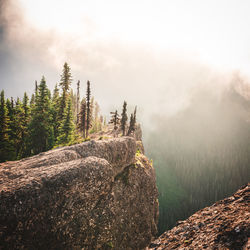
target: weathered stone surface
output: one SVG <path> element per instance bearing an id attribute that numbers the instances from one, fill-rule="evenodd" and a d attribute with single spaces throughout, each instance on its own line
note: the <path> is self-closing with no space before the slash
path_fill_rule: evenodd
<path id="1" fill-rule="evenodd" d="M 210 207 L 207 207 L 190 216 L 187 220 L 178 222 L 176 226 L 171 230 L 167 231 L 151 244 L 148 249 L 186 249 L 190 250 L 203 249 L 224 249 L 233 250 L 250 249 L 250 183 L 243 187 L 232 196 L 223 200 L 217 202 Z"/>
<path id="2" fill-rule="evenodd" d="M 3 163 L 0 167 L 0 249 L 108 249 L 112 247 L 116 249 L 143 249 L 150 243 L 152 235 L 156 235 L 156 227 L 158 216 L 157 189 L 155 183 L 155 175 L 154 170 L 145 156 L 136 153 L 136 142 L 131 136 L 113 139 L 100 141 L 91 141 L 76 145 L 61 148 L 18 161 Z"/>

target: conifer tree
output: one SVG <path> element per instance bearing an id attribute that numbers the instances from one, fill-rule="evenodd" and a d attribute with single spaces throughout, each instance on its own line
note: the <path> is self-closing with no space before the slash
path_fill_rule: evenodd
<path id="1" fill-rule="evenodd" d="M 62 121 L 65 110 L 68 97 L 66 92 L 64 90 L 61 97 L 60 95 L 60 104 L 58 114 L 58 118 L 61 122 Z"/>
<path id="2" fill-rule="evenodd" d="M 1 91 L 0 100 L 0 118 L 1 116 L 0 123 L 0 162 L 3 162 L 9 159 L 10 142 L 9 139 L 9 121 L 8 112 L 5 101 L 4 92 L 5 91 Z"/>
<path id="3" fill-rule="evenodd" d="M 79 109 L 80 103 L 80 82 L 78 79 L 77 86 L 77 96 L 76 111 L 76 116 L 77 116 L 76 121 L 77 125 L 79 122 L 79 117 L 80 107 Z"/>
<path id="4" fill-rule="evenodd" d="M 100 124 L 99 131 L 102 131 L 103 127 L 104 120 L 103 115 L 100 115 Z"/>
<path id="5" fill-rule="evenodd" d="M 71 89 L 70 94 L 71 101 L 72 105 L 72 111 L 73 119 L 74 123 L 77 123 L 77 96 L 74 92 L 73 89 Z"/>
<path id="6" fill-rule="evenodd" d="M 128 136 L 132 134 L 135 130 L 136 122 L 136 109 L 138 108 L 135 108 L 133 115 L 132 113 L 130 117 L 130 121 L 129 128 L 127 134 Z"/>
<path id="7" fill-rule="evenodd" d="M 15 122 L 14 105 L 14 101 L 12 97 L 11 96 L 11 101 L 8 99 L 7 98 L 6 105 L 8 111 L 9 123 L 9 136 L 10 148 L 8 160 L 15 160 L 16 158 L 15 144 L 14 140 L 15 136 Z"/>
<path id="8" fill-rule="evenodd" d="M 52 115 L 52 121 L 54 134 L 54 138 L 57 138 L 58 136 L 58 132 L 61 120 L 60 122 L 60 118 L 59 116 L 60 106 L 60 99 L 59 90 L 57 84 L 56 84 L 53 92 L 52 103 L 51 109 Z"/>
<path id="9" fill-rule="evenodd" d="M 63 67 L 63 71 L 61 76 L 61 80 L 59 84 L 61 86 L 62 90 L 62 94 L 60 102 L 60 106 L 58 115 L 59 119 L 60 120 L 62 121 L 64 114 L 67 102 L 69 97 L 69 93 L 70 87 L 72 81 L 71 70 L 68 64 L 67 65 L 66 61 Z"/>
<path id="10" fill-rule="evenodd" d="M 36 80 L 35 82 L 35 95 L 39 94 L 38 93 L 38 85 Z"/>
<path id="11" fill-rule="evenodd" d="M 127 105 L 126 101 L 124 101 L 122 114 L 121 117 L 122 115 L 121 119 L 121 123 L 122 135 L 125 136 L 126 129 L 128 117 L 127 114 Z"/>
<path id="12" fill-rule="evenodd" d="M 87 110 L 86 115 L 86 138 L 88 138 L 89 130 L 91 126 L 91 104 L 90 100 L 91 96 L 90 83 L 91 82 L 87 81 L 87 86 L 86 101 L 86 112 Z"/>
<path id="13" fill-rule="evenodd" d="M 119 115 L 117 110 L 114 112 L 110 112 L 111 116 L 111 119 L 109 123 L 112 124 L 114 124 L 114 130 L 117 130 L 118 128 L 118 127 L 120 120 Z"/>
<path id="14" fill-rule="evenodd" d="M 36 98 L 34 107 L 32 113 L 32 118 L 29 127 L 30 138 L 31 142 L 32 150 L 34 154 L 45 151 L 51 148 L 49 144 L 49 138 L 51 131 L 51 119 L 50 115 L 51 115 L 50 107 L 49 92 L 47 87 L 45 78 L 43 76 L 39 86 L 38 87 L 38 92 Z"/>
<path id="15" fill-rule="evenodd" d="M 34 92 L 31 97 L 30 104 L 31 109 L 34 104 L 35 102 L 35 97 Z"/>
<path id="16" fill-rule="evenodd" d="M 29 101 L 26 91 L 24 94 L 22 105 L 24 117 L 22 120 L 23 124 L 22 127 L 22 139 L 20 153 L 20 157 L 26 157 L 30 155 L 29 148 L 30 148 L 29 144 L 28 135 L 28 125 L 30 121 L 30 110 Z"/>
<path id="17" fill-rule="evenodd" d="M 71 70 L 68 64 L 66 63 L 68 62 L 65 62 L 63 67 L 63 71 L 61 76 L 60 87 L 61 85 L 63 92 L 64 90 L 67 94 L 69 91 L 72 80 Z"/>
<path id="18" fill-rule="evenodd" d="M 16 157 L 18 160 L 21 156 L 20 157 L 20 152 L 22 147 L 23 141 L 23 134 L 25 123 L 25 121 L 23 105 L 19 98 L 18 97 L 15 104 L 14 113 L 14 132 L 15 136 L 14 139 L 14 143 L 16 150 Z"/>
<path id="19" fill-rule="evenodd" d="M 79 118 L 78 127 L 80 131 L 81 132 L 84 139 L 86 138 L 86 113 L 87 109 L 86 104 L 86 99 L 84 98 L 81 103 L 80 113 L 79 114 Z"/>
<path id="20" fill-rule="evenodd" d="M 134 119 L 133 123 L 134 121 L 134 127 L 136 124 L 136 119 L 137 109 L 137 105 L 134 110 L 134 116 L 133 114 Z"/>
<path id="21" fill-rule="evenodd" d="M 66 108 L 66 112 L 64 113 L 64 117 L 60 127 L 59 128 L 59 136 L 57 142 L 58 145 L 63 144 L 67 144 L 73 141 L 74 137 L 74 129 L 75 129 L 73 120 L 72 109 L 72 105 L 71 100 L 69 97 L 68 100 Z"/>
<path id="22" fill-rule="evenodd" d="M 94 115 L 92 115 L 92 120 L 93 126 L 92 124 L 93 130 L 92 128 L 93 133 L 98 132 L 100 129 L 100 121 L 99 117 L 100 107 L 98 103 L 96 102 L 95 102 L 92 108 L 92 113 L 93 111 Z"/>

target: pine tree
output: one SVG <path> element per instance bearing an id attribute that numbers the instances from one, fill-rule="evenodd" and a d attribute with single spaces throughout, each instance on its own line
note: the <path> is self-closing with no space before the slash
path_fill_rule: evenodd
<path id="1" fill-rule="evenodd" d="M 67 102 L 68 102 L 70 86 L 72 81 L 71 70 L 66 61 L 63 67 L 63 71 L 61 76 L 61 80 L 59 84 L 61 86 L 62 90 L 62 94 L 60 102 L 60 106 L 58 116 L 59 120 L 61 120 L 62 121 L 64 114 Z"/>
<path id="2" fill-rule="evenodd" d="M 34 107 L 32 113 L 32 118 L 29 127 L 30 138 L 31 142 L 32 150 L 34 154 L 45 151 L 51 148 L 51 145 L 49 145 L 49 137 L 51 133 L 51 115 L 49 95 L 49 91 L 47 87 L 45 78 L 43 76 L 39 86 L 38 87 L 38 92 L 36 98 Z"/>
<path id="3" fill-rule="evenodd" d="M 133 123 L 134 121 L 134 127 L 136 124 L 136 119 L 137 109 L 137 105 L 134 110 L 134 116 L 133 114 L 134 119 Z"/>
<path id="4" fill-rule="evenodd" d="M 125 136 L 126 129 L 128 117 L 127 114 L 127 105 L 126 101 L 124 101 L 122 114 L 121 117 L 122 115 L 121 119 L 121 123 L 122 135 Z"/>
<path id="5" fill-rule="evenodd" d="M 114 124 L 114 130 L 117 130 L 118 128 L 118 127 L 120 120 L 119 115 L 117 110 L 114 112 L 110 112 L 111 116 L 111 119 L 109 123 L 112 124 Z"/>
<path id="6" fill-rule="evenodd" d="M 20 152 L 21 154 L 21 149 L 23 145 L 23 134 L 25 123 L 25 117 L 24 112 L 23 105 L 19 98 L 18 97 L 15 104 L 14 113 L 14 133 L 15 135 L 14 140 L 16 151 L 16 158 L 18 159 L 21 157 Z"/>
<path id="7" fill-rule="evenodd" d="M 72 104 L 72 108 L 73 120 L 76 125 L 77 123 L 77 95 L 78 94 L 74 93 L 73 89 L 71 89 L 70 96 Z"/>
<path id="8" fill-rule="evenodd" d="M 59 90 L 56 83 L 53 93 L 52 102 L 51 110 L 52 112 L 52 122 L 53 126 L 54 138 L 55 140 L 58 136 L 58 132 L 61 120 L 60 119 L 59 114 L 60 108 L 60 104 L 61 98 L 60 100 Z"/>
<path id="9" fill-rule="evenodd" d="M 71 100 L 69 97 L 66 108 L 66 112 L 64 113 L 64 117 L 60 127 L 59 128 L 59 133 L 60 135 L 57 141 L 57 143 L 58 145 L 63 144 L 67 144 L 73 141 L 74 137 L 74 131 L 75 129 L 73 120 L 72 109 L 72 105 Z"/>
<path id="10" fill-rule="evenodd" d="M 33 93 L 31 97 L 30 104 L 31 109 L 32 107 L 35 103 L 35 94 Z"/>
<path id="11" fill-rule="evenodd" d="M 28 137 L 28 125 L 30 121 L 30 107 L 28 103 L 29 101 L 26 91 L 24 94 L 22 106 L 24 114 L 24 118 L 22 120 L 23 124 L 22 125 L 23 130 L 22 131 L 22 139 L 20 153 L 19 152 L 20 157 L 26 157 L 30 155 L 30 149 Z"/>
<path id="12" fill-rule="evenodd" d="M 66 93 L 70 92 L 69 91 L 72 80 L 71 70 L 68 64 L 67 63 L 66 61 L 63 67 L 63 72 L 61 76 L 60 86 L 61 86 L 63 91 Z"/>
<path id="13" fill-rule="evenodd" d="M 0 162 L 5 162 L 3 161 L 9 160 L 9 151 L 11 147 L 11 145 L 9 139 L 9 121 L 8 112 L 5 101 L 4 92 L 5 91 L 1 91 L 0 100 L 0 142 Z"/>
<path id="14" fill-rule="evenodd" d="M 58 118 L 61 122 L 62 121 L 65 110 L 68 97 L 67 98 L 67 94 L 64 90 L 61 97 L 60 95 L 60 102 L 58 114 Z"/>
<path id="15" fill-rule="evenodd" d="M 84 139 L 86 138 L 86 101 L 84 98 L 81 103 L 80 113 L 79 114 L 79 118 L 78 127 L 80 131 L 81 132 Z"/>
<path id="16" fill-rule="evenodd" d="M 100 115 L 100 124 L 99 131 L 102 131 L 103 127 L 104 120 L 103 115 Z"/>
<path id="17" fill-rule="evenodd" d="M 36 97 L 38 93 L 38 84 L 36 80 L 35 82 L 35 93 Z"/>
<path id="18" fill-rule="evenodd" d="M 6 105 L 8 111 L 9 123 L 9 139 L 11 150 L 10 148 L 8 160 L 15 160 L 16 158 L 15 144 L 14 140 L 15 136 L 15 125 L 14 102 L 13 98 L 11 96 L 11 101 L 8 99 L 7 98 Z"/>
<path id="19" fill-rule="evenodd" d="M 129 128 L 127 134 L 128 136 L 132 134 L 135 130 L 136 122 L 136 107 L 133 114 L 132 113 L 130 117 L 130 121 Z"/>
<path id="20" fill-rule="evenodd" d="M 80 102 L 80 82 L 78 79 L 77 86 L 77 96 L 76 111 L 76 116 L 77 116 L 76 121 L 77 125 L 79 122 L 79 116 L 80 108 L 79 110 Z"/>
<path id="21" fill-rule="evenodd" d="M 92 105 L 95 107 L 92 107 L 92 111 L 91 113 L 95 114 L 93 115 L 92 116 L 92 124 L 93 130 L 92 128 L 93 133 L 98 132 L 100 130 L 100 126 L 101 126 L 99 117 L 100 107 L 98 103 L 96 102 Z M 94 98 L 93 101 L 94 103 Z"/>
<path id="22" fill-rule="evenodd" d="M 86 138 L 88 138 L 89 130 L 91 126 L 91 104 L 90 100 L 91 96 L 90 83 L 91 82 L 87 81 L 87 86 L 86 101 L 86 108 L 87 108 L 86 112 L 87 110 L 86 115 Z"/>

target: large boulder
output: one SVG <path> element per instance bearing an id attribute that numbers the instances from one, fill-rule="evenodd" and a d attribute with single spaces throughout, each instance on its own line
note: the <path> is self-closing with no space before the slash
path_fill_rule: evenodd
<path id="1" fill-rule="evenodd" d="M 111 248 L 118 249 L 142 249 L 146 247 L 156 233 L 156 227 L 158 216 L 158 204 L 154 170 L 147 158 L 143 155 L 136 152 L 136 141 L 129 136 L 115 139 L 85 142 L 81 144 L 60 148 L 18 161 L 0 164 L 0 246 L 4 249 L 107 249 Z"/>

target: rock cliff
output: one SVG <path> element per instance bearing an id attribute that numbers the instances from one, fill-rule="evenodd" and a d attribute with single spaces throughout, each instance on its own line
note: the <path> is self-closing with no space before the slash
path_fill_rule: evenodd
<path id="1" fill-rule="evenodd" d="M 143 149 L 141 143 L 130 137 L 123 137 L 106 140 L 94 140 L 80 144 L 53 150 L 15 162 L 7 162 L 0 165 L 0 249 L 130 249 L 144 249 L 149 243 L 157 231 L 158 207 L 157 192 L 154 169 L 149 161 L 137 148 Z"/>
<path id="2" fill-rule="evenodd" d="M 243 187 L 232 196 L 223 200 L 217 202 L 210 207 L 207 207 L 199 211 L 184 221 L 179 221 L 173 229 L 168 231 L 163 234 L 149 246 L 149 249 L 186 249 L 190 250 L 194 249 L 226 249 L 233 250 L 250 249 L 250 183 Z"/>

